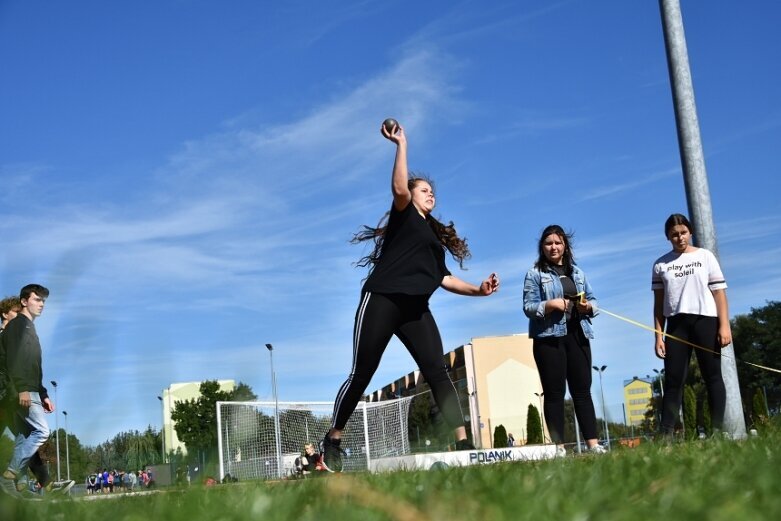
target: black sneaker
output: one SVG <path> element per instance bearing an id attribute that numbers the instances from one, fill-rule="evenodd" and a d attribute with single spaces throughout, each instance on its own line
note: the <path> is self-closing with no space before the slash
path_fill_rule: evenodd
<path id="1" fill-rule="evenodd" d="M 341 439 L 333 439 L 326 435 L 320 444 L 320 452 L 322 456 L 322 464 L 326 471 L 331 472 L 341 472 L 343 467 L 342 456 L 345 452 L 341 448 Z"/>
<path id="2" fill-rule="evenodd" d="M 462 439 L 464 440 L 458 440 L 456 443 L 455 447 L 456 451 L 472 450 L 476 450 L 475 446 L 467 439 Z"/>

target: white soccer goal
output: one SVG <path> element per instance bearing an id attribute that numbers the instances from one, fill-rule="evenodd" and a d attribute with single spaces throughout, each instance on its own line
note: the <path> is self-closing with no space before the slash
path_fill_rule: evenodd
<path id="1" fill-rule="evenodd" d="M 217 402 L 218 446 L 221 478 L 227 474 L 240 480 L 257 479 L 279 479 L 294 472 L 294 459 L 301 454 L 306 443 L 318 444 L 330 427 L 334 403 L 326 402 L 278 402 L 278 414 L 274 402 Z M 410 453 L 408 434 L 408 412 L 412 396 L 398 399 L 376 402 L 360 402 L 348 421 L 343 433 L 342 449 L 346 452 L 343 462 L 345 471 L 369 469 L 372 458 L 399 456 Z"/>

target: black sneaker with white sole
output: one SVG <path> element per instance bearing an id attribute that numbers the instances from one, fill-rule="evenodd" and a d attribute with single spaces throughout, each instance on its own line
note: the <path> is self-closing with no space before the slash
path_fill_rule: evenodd
<path id="1" fill-rule="evenodd" d="M 341 449 L 341 439 L 334 439 L 326 435 L 320 444 L 320 452 L 322 456 L 322 463 L 325 469 L 329 472 L 341 472 L 343 467 L 342 457 L 345 453 L 343 449 Z"/>

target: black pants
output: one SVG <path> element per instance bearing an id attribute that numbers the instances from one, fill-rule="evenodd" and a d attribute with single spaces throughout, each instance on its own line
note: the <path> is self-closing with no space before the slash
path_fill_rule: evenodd
<path id="1" fill-rule="evenodd" d="M 564 427 L 564 400 L 567 383 L 569 387 L 579 425 L 585 439 L 597 439 L 596 417 L 590 390 L 592 381 L 591 370 L 591 353 L 589 340 L 585 337 L 579 323 L 568 325 L 568 334 L 563 337 L 552 337 L 534 338 L 533 343 L 533 353 L 540 377 L 544 395 L 544 414 L 552 442 L 559 444 L 563 443 Z"/>
<path id="2" fill-rule="evenodd" d="M 718 318 L 689 314 L 678 314 L 667 319 L 666 333 L 680 338 L 713 351 L 709 352 L 699 349 L 695 351 L 700 369 L 706 386 L 713 428 L 722 429 L 726 402 L 726 392 L 721 372 L 721 347 L 717 345 Z M 694 348 L 671 338 L 666 337 L 666 354 L 664 361 L 665 374 L 662 419 L 662 431 L 672 432 L 679 417 L 679 412 L 682 402 L 684 385 L 686 381 L 691 356 Z M 697 427 L 686 425 L 687 429 Z"/>
<path id="3" fill-rule="evenodd" d="M 436 324 L 428 306 L 428 296 L 370 293 L 363 293 L 356 315 L 353 342 L 353 358 L 351 372 L 337 394 L 334 410 L 332 427 L 339 430 L 343 429 L 379 365 L 380 360 L 391 338 L 395 334 L 409 351 L 432 391 L 433 396 L 447 423 L 453 428 L 465 425 L 456 390 L 446 371 L 442 341 Z"/>

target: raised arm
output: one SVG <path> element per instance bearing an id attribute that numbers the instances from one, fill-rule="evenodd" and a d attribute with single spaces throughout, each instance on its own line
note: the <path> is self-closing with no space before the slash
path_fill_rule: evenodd
<path id="1" fill-rule="evenodd" d="M 396 144 L 397 148 L 393 170 L 391 187 L 395 208 L 400 211 L 408 206 L 412 198 L 411 192 L 408 187 L 407 147 L 407 143 L 403 128 L 398 123 L 392 132 L 388 132 L 384 125 L 381 125 L 381 133 L 387 139 Z"/>

